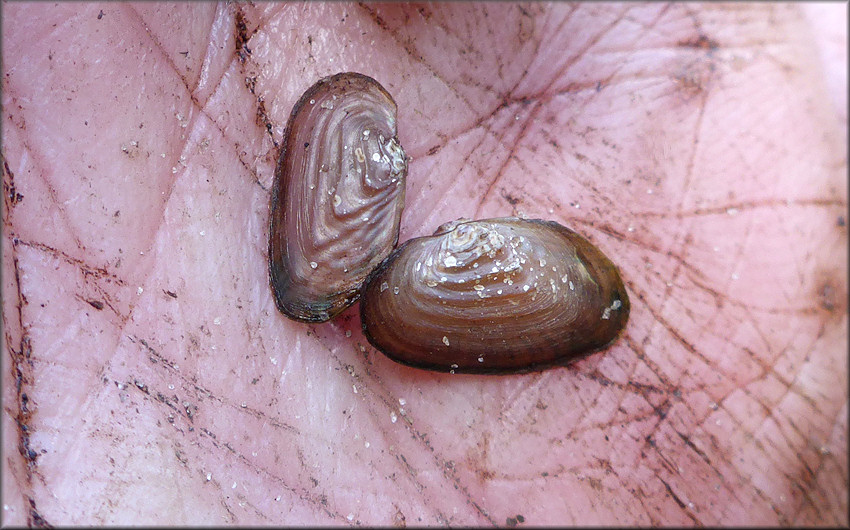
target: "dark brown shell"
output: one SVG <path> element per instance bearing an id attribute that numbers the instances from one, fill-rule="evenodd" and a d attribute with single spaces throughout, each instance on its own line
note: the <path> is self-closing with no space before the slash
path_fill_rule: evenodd
<path id="1" fill-rule="evenodd" d="M 565 363 L 612 343 L 626 325 L 631 305 L 617 268 L 599 249 L 574 232 L 552 221 L 501 218 L 445 224 L 432 236 L 410 239 L 390 255 L 367 279 L 362 289 L 361 316 L 363 331 L 371 344 L 398 362 L 430 370 L 476 373 L 502 373 L 523 372 Z"/>
<path id="2" fill-rule="evenodd" d="M 403 203 L 407 159 L 396 137 L 396 104 L 388 92 L 374 79 L 358 73 L 342 73 L 321 80 L 311 87 L 294 106 L 288 122 L 277 168 L 271 202 L 269 254 L 270 280 L 277 306 L 287 316 L 298 321 L 319 322 L 329 320 L 356 301 L 362 280 L 395 248 Z"/>

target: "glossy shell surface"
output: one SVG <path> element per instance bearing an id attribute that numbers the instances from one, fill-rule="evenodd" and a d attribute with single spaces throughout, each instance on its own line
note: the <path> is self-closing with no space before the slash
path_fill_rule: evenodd
<path id="1" fill-rule="evenodd" d="M 276 171 L 270 210 L 269 264 L 271 285 L 278 308 L 291 319 L 309 322 L 322 322 L 332 318 L 357 300 L 362 280 L 395 248 L 403 202 L 408 160 L 396 137 L 396 104 L 388 92 L 374 79 L 358 73 L 342 73 L 321 80 L 311 87 L 294 106 L 288 122 Z"/>
<path id="2" fill-rule="evenodd" d="M 362 328 L 371 344 L 393 359 L 404 364 L 439 371 L 478 373 L 509 373 L 530 371 L 566 363 L 608 345 L 620 334 L 628 319 L 630 306 L 626 290 L 616 267 L 599 249 L 578 234 L 552 221 L 501 218 L 467 222 L 459 221 L 444 225 L 433 235 L 406 241 L 370 275 L 363 287 L 361 303 Z"/>

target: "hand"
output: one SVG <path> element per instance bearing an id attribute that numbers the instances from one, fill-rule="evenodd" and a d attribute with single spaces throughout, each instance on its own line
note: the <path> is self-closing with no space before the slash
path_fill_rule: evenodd
<path id="1" fill-rule="evenodd" d="M 631 525 L 847 525 L 847 137 L 845 28 L 829 24 L 846 18 L 846 6 L 660 4 L 439 4 L 434 6 L 181 4 L 27 5 L 3 5 L 4 327 L 4 522 L 11 524 L 106 524 Z M 399 137 L 411 159 L 400 241 L 427 233 L 452 218 L 520 215 L 557 220 L 590 238 L 619 266 L 632 297 L 631 320 L 615 346 L 565 368 L 507 378 L 435 374 L 397 365 L 369 347 L 360 331 L 356 305 L 332 323 L 305 326 L 277 313 L 267 282 L 268 194 L 283 130 L 293 103 L 316 79 L 341 71 L 361 71 L 382 82 L 399 104 Z"/>

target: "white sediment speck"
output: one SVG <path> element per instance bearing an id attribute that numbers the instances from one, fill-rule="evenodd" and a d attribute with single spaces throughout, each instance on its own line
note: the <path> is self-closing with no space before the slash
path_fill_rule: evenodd
<path id="1" fill-rule="evenodd" d="M 319 265 L 315 262 L 310 261 L 310 266 L 312 269 L 316 269 L 318 266 Z"/>
<path id="2" fill-rule="evenodd" d="M 478 357 L 478 359 L 477 359 L 479 363 L 483 363 L 484 362 L 484 358 L 482 357 Z"/>
<path id="3" fill-rule="evenodd" d="M 357 394 L 358 392 L 356 385 L 352 385 L 353 391 L 353 393 Z"/>
<path id="4" fill-rule="evenodd" d="M 572 281 L 569 281 L 569 286 L 570 290 L 574 291 L 575 290 L 574 285 Z"/>
<path id="5" fill-rule="evenodd" d="M 389 287 L 387 282 L 382 282 L 382 284 L 380 286 L 380 292 L 383 292 L 389 288 L 387 287 Z"/>
<path id="6" fill-rule="evenodd" d="M 139 286 L 137 289 L 137 294 L 140 295 L 142 294 L 144 290 L 143 287 Z"/>
<path id="7" fill-rule="evenodd" d="M 530 287 L 529 285 L 524 285 L 523 287 L 523 291 L 525 292 L 529 291 Z"/>
<path id="8" fill-rule="evenodd" d="M 395 286 L 397 287 L 393 287 L 393 293 L 396 295 L 398 295 L 400 290 L 399 291 L 399 287 Z"/>
<path id="9" fill-rule="evenodd" d="M 395 412 L 391 412 L 390 415 L 390 420 L 393 424 L 397 422 L 397 414 L 396 416 Z"/>
<path id="10" fill-rule="evenodd" d="M 406 400 L 403 398 L 399 398 L 398 401 L 401 406 L 407 405 L 406 404 Z"/>
<path id="11" fill-rule="evenodd" d="M 450 346 L 450 342 L 447 336 L 443 336 L 442 341 L 446 346 Z"/>
<path id="12" fill-rule="evenodd" d="M 335 194 L 333 198 L 333 204 L 336 208 L 337 207 L 341 204 L 342 200 L 340 196 L 337 194 Z"/>

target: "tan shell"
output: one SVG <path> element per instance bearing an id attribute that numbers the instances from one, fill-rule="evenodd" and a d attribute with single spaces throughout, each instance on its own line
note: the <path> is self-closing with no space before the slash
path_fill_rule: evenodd
<path id="1" fill-rule="evenodd" d="M 434 235 L 409 240 L 395 251 L 370 275 L 362 289 L 361 316 L 363 330 L 371 344 L 398 362 L 431 370 L 476 373 L 500 373 L 523 372 L 565 363 L 612 343 L 626 325 L 630 307 L 627 293 L 616 267 L 599 249 L 574 232 L 552 221 L 501 218 L 467 222 L 459 221 L 442 226 Z"/>
<path id="2" fill-rule="evenodd" d="M 287 316 L 298 321 L 319 322 L 329 320 L 356 301 L 362 280 L 391 252 L 397 242 L 407 168 L 406 156 L 396 137 L 396 104 L 388 92 L 374 79 L 358 73 L 342 73 L 320 80 L 305 93 L 295 105 L 289 119 L 276 172 L 271 202 L 269 254 L 270 280 L 277 306 Z"/>

